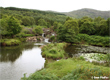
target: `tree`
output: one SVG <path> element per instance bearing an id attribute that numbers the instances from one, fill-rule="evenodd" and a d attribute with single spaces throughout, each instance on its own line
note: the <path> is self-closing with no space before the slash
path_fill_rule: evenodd
<path id="1" fill-rule="evenodd" d="M 21 29 L 19 21 L 15 18 L 11 16 L 12 17 L 2 19 L 1 22 L 1 27 L 0 27 L 2 31 L 1 32 L 2 35 L 7 35 L 12 36 L 16 34 L 20 33 Z"/>
<path id="2" fill-rule="evenodd" d="M 89 17 L 86 16 L 82 18 L 78 21 L 79 27 L 81 27 L 84 22 L 93 22 L 93 19 Z"/>
<path id="3" fill-rule="evenodd" d="M 72 43 L 74 42 L 74 38 L 76 34 L 77 35 L 79 33 L 78 22 L 75 20 L 67 20 L 62 28 L 61 26 L 58 32 L 58 40 L 59 40 Z"/>
<path id="4" fill-rule="evenodd" d="M 38 21 L 38 25 L 41 26 L 47 26 L 47 22 L 43 19 L 39 19 Z"/>
<path id="5" fill-rule="evenodd" d="M 67 17 L 66 20 L 66 21 L 71 20 L 73 19 L 71 17 Z"/>
<path id="6" fill-rule="evenodd" d="M 6 20 L 7 22 L 7 18 L 4 18 L 0 19 L 0 24 L 1 22 L 0 27 L 0 34 L 1 36 L 4 35 L 8 34 L 8 32 L 6 28 L 8 24 L 7 24 Z"/>
<path id="7" fill-rule="evenodd" d="M 22 24 L 26 26 L 30 26 L 35 24 L 35 21 L 33 17 L 25 16 L 22 18 Z"/>
<path id="8" fill-rule="evenodd" d="M 107 21 L 106 20 L 102 20 L 100 26 L 100 30 L 99 35 L 106 36 L 104 35 L 109 35 L 109 26 L 107 25 Z"/>
<path id="9" fill-rule="evenodd" d="M 95 34 L 94 23 L 92 22 L 85 22 L 81 25 L 80 29 L 80 33 L 83 33 L 91 35 Z"/>
<path id="10" fill-rule="evenodd" d="M 8 21 L 7 19 L 7 24 L 8 24 L 6 28 L 8 32 L 8 34 L 12 36 L 16 34 L 20 33 L 21 29 L 19 21 L 15 18 L 11 16 L 12 17 L 9 17 Z"/>
<path id="11" fill-rule="evenodd" d="M 41 35 L 43 32 L 42 28 L 39 26 L 38 26 L 34 28 L 33 31 L 36 35 Z"/>
<path id="12" fill-rule="evenodd" d="M 58 27 L 58 22 L 54 22 L 53 24 L 54 28 L 53 26 L 54 31 L 57 31 Z"/>

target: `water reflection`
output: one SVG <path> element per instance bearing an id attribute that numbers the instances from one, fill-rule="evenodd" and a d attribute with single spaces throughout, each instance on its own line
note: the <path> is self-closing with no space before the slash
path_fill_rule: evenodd
<path id="1" fill-rule="evenodd" d="M 101 53 L 106 54 L 110 52 L 110 48 L 106 47 L 101 47 L 91 46 L 77 45 L 68 45 L 65 49 L 66 53 L 70 56 L 68 57 L 72 57 L 75 56 L 73 57 L 78 56 L 82 54 L 89 53 Z"/>
<path id="2" fill-rule="evenodd" d="M 65 52 L 70 56 L 68 57 L 72 57 L 76 55 L 77 56 L 81 48 L 81 45 L 69 45 L 65 48 Z"/>
<path id="3" fill-rule="evenodd" d="M 29 50 L 33 48 L 34 47 L 33 43 L 27 43 L 23 44 L 19 46 L 5 47 L 1 47 L 0 52 L 1 50 L 0 55 L 0 62 L 5 61 L 5 62 L 9 61 L 14 62 L 18 57 L 19 59 L 19 57 L 22 53 L 23 50 L 28 50 L 29 48 Z"/>
<path id="4" fill-rule="evenodd" d="M 23 77 L 23 74 L 26 73 L 28 74 L 25 76 L 29 76 L 32 72 L 33 73 L 37 70 L 39 70 L 43 68 L 44 67 L 45 59 L 46 58 L 43 58 L 41 54 L 41 49 L 37 46 L 39 45 L 35 45 L 34 43 L 23 43 L 22 45 L 14 47 L 3 47 L 1 48 L 0 57 L 0 80 L 20 80 L 21 77 Z"/>

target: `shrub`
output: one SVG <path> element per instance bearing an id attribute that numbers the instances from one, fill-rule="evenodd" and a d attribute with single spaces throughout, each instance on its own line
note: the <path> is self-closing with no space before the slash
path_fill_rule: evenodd
<path id="1" fill-rule="evenodd" d="M 49 73 L 45 73 L 42 69 L 42 71 L 38 72 L 40 71 L 33 73 L 35 74 L 30 75 L 27 79 L 25 76 L 20 80 L 59 80 L 57 76 L 53 74 Z"/>
<path id="2" fill-rule="evenodd" d="M 86 34 L 79 34 L 75 36 L 75 40 L 76 42 L 75 43 L 81 42 L 79 43 L 84 42 L 87 44 L 98 46 L 106 46 L 106 47 L 110 46 L 110 42 L 108 41 L 110 41 L 110 37 L 106 37 L 98 36 L 94 35 L 90 36 Z"/>
<path id="3" fill-rule="evenodd" d="M 43 51 L 42 54 L 44 56 L 47 58 L 57 59 L 62 58 L 64 58 L 65 54 L 65 52 L 63 48 L 66 44 L 64 43 L 53 43 L 55 44 L 52 43 L 50 44 L 49 44 L 43 47 L 42 50 Z"/>

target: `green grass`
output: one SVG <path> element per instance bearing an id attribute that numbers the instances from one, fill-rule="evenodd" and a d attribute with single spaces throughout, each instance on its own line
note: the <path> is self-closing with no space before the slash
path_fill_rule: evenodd
<path id="1" fill-rule="evenodd" d="M 2 39 L 1 41 L 0 39 L 0 43 L 5 45 L 8 46 L 18 45 L 22 42 L 18 39 Z"/>
<path id="2" fill-rule="evenodd" d="M 42 51 L 42 56 L 46 57 L 46 58 L 59 59 L 66 57 L 65 56 L 64 46 L 66 46 L 66 43 L 52 43 L 50 44 L 49 44 L 43 47 L 42 49 L 43 53 Z"/>
<path id="3" fill-rule="evenodd" d="M 20 33 L 16 35 L 16 37 L 20 38 L 27 37 L 31 37 L 36 35 L 32 34 L 30 34 Z"/>
<path id="4" fill-rule="evenodd" d="M 81 60 L 76 58 L 70 58 L 68 59 L 61 59 L 60 61 L 56 61 L 47 65 L 47 67 L 41 70 L 36 72 L 28 77 L 26 80 L 39 80 L 41 77 L 41 79 L 44 78 L 43 80 L 50 80 L 52 79 L 46 79 L 45 77 L 48 73 L 49 74 L 48 77 L 52 77 L 54 74 L 55 79 L 54 78 L 51 80 L 56 80 L 56 79 L 59 80 L 92 80 L 92 78 L 90 77 L 94 76 L 98 76 L 96 77 L 103 76 L 109 77 L 110 73 L 109 71 L 110 69 L 109 67 L 107 67 L 95 65 L 86 61 Z M 40 77 L 38 76 L 40 73 Z"/>

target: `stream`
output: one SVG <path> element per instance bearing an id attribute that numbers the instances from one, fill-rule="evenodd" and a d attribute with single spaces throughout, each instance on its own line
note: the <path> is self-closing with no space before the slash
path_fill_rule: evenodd
<path id="1" fill-rule="evenodd" d="M 28 77 L 31 73 L 35 73 L 34 72 L 43 68 L 44 68 L 45 59 L 42 57 L 41 52 L 40 45 L 44 45 L 44 43 L 24 43 L 21 45 L 17 46 L 5 47 L 1 47 L 0 58 L 0 80 L 20 80 L 24 73 L 26 73 L 26 77 Z"/>

